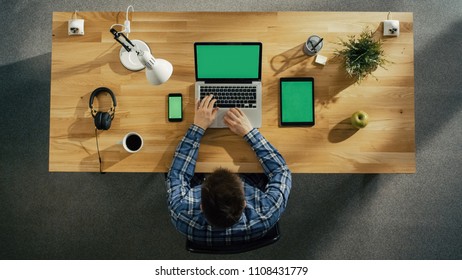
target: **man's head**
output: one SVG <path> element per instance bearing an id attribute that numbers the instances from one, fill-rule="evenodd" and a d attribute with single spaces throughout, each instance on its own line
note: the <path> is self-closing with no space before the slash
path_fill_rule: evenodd
<path id="1" fill-rule="evenodd" d="M 245 204 L 245 199 L 243 187 L 243 183 L 237 175 L 232 173 L 228 169 L 219 168 L 207 177 L 202 185 L 201 194 L 201 206 L 205 217 L 210 224 L 217 227 L 225 228 L 234 225 L 241 217 Z"/>

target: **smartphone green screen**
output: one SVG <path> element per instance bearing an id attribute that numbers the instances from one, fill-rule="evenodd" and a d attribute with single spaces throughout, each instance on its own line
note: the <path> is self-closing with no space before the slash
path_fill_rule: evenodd
<path id="1" fill-rule="evenodd" d="M 168 111 L 169 119 L 178 119 L 176 120 L 182 119 L 182 96 L 177 96 L 173 95 L 175 96 L 169 96 L 169 103 L 168 101 L 169 109 Z"/>
<path id="2" fill-rule="evenodd" d="M 281 124 L 292 125 L 314 125 L 314 111 L 313 80 L 281 80 L 281 88 L 280 86 L 281 94 Z"/>

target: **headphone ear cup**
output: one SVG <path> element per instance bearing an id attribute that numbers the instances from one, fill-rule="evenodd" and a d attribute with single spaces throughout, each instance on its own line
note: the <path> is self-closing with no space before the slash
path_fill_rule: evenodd
<path id="1" fill-rule="evenodd" d="M 102 126 L 102 115 L 103 113 L 99 111 L 98 111 L 95 116 L 94 118 L 94 122 L 95 126 L 98 130 L 102 130 L 103 129 Z"/>
<path id="2" fill-rule="evenodd" d="M 95 127 L 100 130 L 107 130 L 110 128 L 111 124 L 112 118 L 110 114 L 106 112 L 102 112 L 98 111 L 96 114 L 94 119 Z"/>
<path id="3" fill-rule="evenodd" d="M 101 129 L 104 130 L 108 130 L 110 128 L 112 119 L 111 115 L 107 112 L 102 112 L 101 115 Z"/>

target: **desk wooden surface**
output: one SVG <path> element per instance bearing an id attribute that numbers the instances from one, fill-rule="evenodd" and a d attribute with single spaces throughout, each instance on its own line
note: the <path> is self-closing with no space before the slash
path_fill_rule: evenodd
<path id="1" fill-rule="evenodd" d="M 114 90 L 118 104 L 112 126 L 108 131 L 99 132 L 99 144 L 103 161 L 103 170 L 107 172 L 165 172 L 169 168 L 175 148 L 193 120 L 194 88 L 194 58 L 193 43 L 197 41 L 259 41 L 263 43 L 262 81 L 263 87 L 263 126 L 259 131 L 281 152 L 293 173 L 415 173 L 414 61 L 413 26 L 413 13 L 392 13 L 393 19 L 400 20 L 401 33 L 398 38 L 383 38 L 384 54 L 392 63 L 374 73 L 378 81 L 372 77 L 358 85 L 347 79 L 339 62 L 332 59 L 334 50 L 340 48 L 336 43 L 350 35 L 358 34 L 366 27 L 377 31 L 376 36 L 381 37 L 382 21 L 387 18 L 387 12 L 267 12 L 260 13 L 196 12 L 140 12 L 130 13 L 132 31 L 128 38 L 143 40 L 149 45 L 154 56 L 169 60 L 174 66 L 173 77 L 164 85 L 152 86 L 147 82 L 144 71 L 134 72 L 125 69 L 119 60 L 120 45 L 115 41 L 109 31 L 112 24 L 124 22 L 125 12 L 79 12 L 78 16 L 85 19 L 85 36 L 67 36 L 67 23 L 73 12 L 53 12 L 53 20 L 49 171 L 98 172 L 99 168 L 93 121 L 88 106 L 89 96 L 96 87 L 105 86 Z M 220 165 L 239 172 L 262 172 L 261 167 L 246 142 L 226 129 L 208 129 L 201 143 L 196 172 L 209 172 Z M 315 78 L 316 126 L 308 128 L 278 128 L 279 110 L 279 77 L 310 76 Z M 304 56 L 301 45 L 313 33 L 325 38 L 321 54 L 330 58 L 326 66 L 314 65 L 314 57 Z M 181 92 L 184 97 L 184 122 L 170 124 L 167 119 L 167 95 L 171 92 Z M 135 154 L 127 154 L 118 142 L 130 131 L 136 131 L 143 136 L 145 143 L 141 151 Z M 367 128 L 357 131 L 347 122 L 352 113 L 360 109 L 369 113 L 370 121 Z M 94 103 L 102 109 L 108 108 L 110 102 L 103 96 Z"/>

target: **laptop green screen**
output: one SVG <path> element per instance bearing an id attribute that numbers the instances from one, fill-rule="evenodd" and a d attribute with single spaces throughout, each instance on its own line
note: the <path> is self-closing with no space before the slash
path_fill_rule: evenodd
<path id="1" fill-rule="evenodd" d="M 217 79 L 260 79 L 261 44 L 195 44 L 196 66 L 196 76 L 197 80 Z"/>

